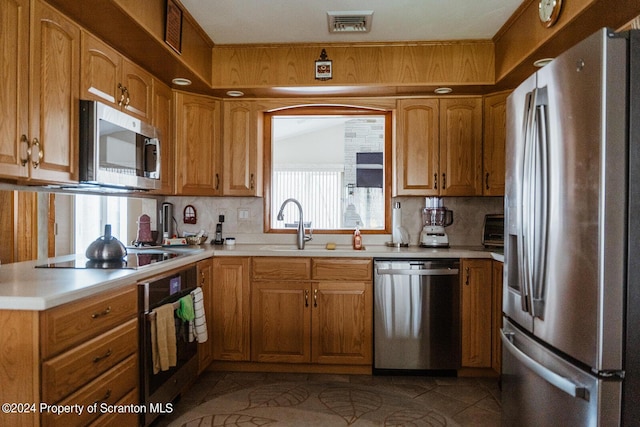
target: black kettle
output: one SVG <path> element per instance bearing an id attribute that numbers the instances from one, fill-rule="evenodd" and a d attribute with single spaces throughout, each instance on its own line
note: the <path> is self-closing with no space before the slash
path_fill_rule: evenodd
<path id="1" fill-rule="evenodd" d="M 127 251 L 124 245 L 116 238 L 111 235 L 111 224 L 105 224 L 104 236 L 100 237 L 90 244 L 85 253 L 87 258 L 92 261 L 110 261 L 121 260 L 127 255 Z"/>

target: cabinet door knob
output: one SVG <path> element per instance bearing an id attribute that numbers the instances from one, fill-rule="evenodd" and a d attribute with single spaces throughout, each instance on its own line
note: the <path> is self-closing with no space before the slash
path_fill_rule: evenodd
<path id="1" fill-rule="evenodd" d="M 218 190 L 219 188 L 220 182 L 219 175 L 217 172 L 215 175 L 215 190 Z"/>
<path id="2" fill-rule="evenodd" d="M 120 83 L 118 85 L 118 89 L 120 90 L 121 94 L 120 98 L 118 102 L 118 106 L 122 106 L 125 100 L 126 94 L 125 96 L 125 92 L 128 90 Z"/>
<path id="3" fill-rule="evenodd" d="M 22 134 L 20 140 L 20 144 L 23 149 L 24 157 L 21 156 L 20 161 L 22 166 L 26 166 L 28 163 L 29 159 L 31 155 L 31 145 L 26 135 Z"/>
<path id="4" fill-rule="evenodd" d="M 95 401 L 94 404 L 96 405 L 100 403 L 107 402 L 107 400 L 111 397 L 112 391 L 111 389 L 107 389 L 107 390 L 104 395 L 101 399 Z"/>
<path id="5" fill-rule="evenodd" d="M 39 140 L 36 138 L 34 138 L 31 145 L 30 157 L 31 157 L 32 166 L 34 169 L 39 167 L 40 163 L 44 156 L 44 151 L 40 144 Z M 37 148 L 37 154 L 35 154 L 34 153 L 33 148 Z M 34 160 L 34 155 L 35 155 L 35 159 Z"/>
<path id="6" fill-rule="evenodd" d="M 437 190 L 438 188 L 438 177 L 437 173 L 434 173 L 434 189 Z"/>
<path id="7" fill-rule="evenodd" d="M 446 189 L 446 173 L 443 173 L 442 176 L 442 188 L 443 190 Z"/>
<path id="8" fill-rule="evenodd" d="M 304 291 L 305 301 L 305 307 L 308 307 L 309 305 L 308 299 L 309 297 L 309 291 L 307 290 Z"/>
<path id="9" fill-rule="evenodd" d="M 253 190 L 254 188 L 255 183 L 254 182 L 254 175 L 252 172 L 250 175 L 250 189 Z"/>
<path id="10" fill-rule="evenodd" d="M 112 350 L 108 348 L 107 352 L 100 356 L 98 356 L 94 357 L 93 362 L 93 363 L 97 363 L 111 356 L 112 354 Z"/>
<path id="11" fill-rule="evenodd" d="M 465 284 L 467 287 L 470 283 L 470 269 L 471 268 L 467 267 L 465 269 Z"/>
<path id="12" fill-rule="evenodd" d="M 90 316 L 92 317 L 90 318 L 95 319 L 102 316 L 108 315 L 111 311 L 111 307 L 109 305 L 106 309 L 101 312 L 95 313 Z"/>
<path id="13" fill-rule="evenodd" d="M 486 189 L 488 190 L 490 189 L 489 182 L 489 178 L 490 174 L 491 173 L 487 172 L 485 177 L 485 181 Z"/>
<path id="14" fill-rule="evenodd" d="M 316 289 L 318 288 L 314 289 L 314 307 L 317 307 L 318 306 L 317 302 L 318 294 L 318 289 Z"/>

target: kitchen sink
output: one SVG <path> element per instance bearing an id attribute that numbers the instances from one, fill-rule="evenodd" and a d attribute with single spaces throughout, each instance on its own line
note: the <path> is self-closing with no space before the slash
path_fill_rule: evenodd
<path id="1" fill-rule="evenodd" d="M 261 252 L 262 251 L 298 251 L 301 249 L 298 249 L 296 245 L 295 245 L 273 244 L 271 245 L 267 245 L 260 247 Z M 308 245 L 306 245 L 304 249 L 308 249 Z"/>
<path id="2" fill-rule="evenodd" d="M 274 251 L 278 252 L 289 251 L 310 251 L 341 252 L 353 252 L 354 250 L 348 245 L 339 245 L 334 249 L 327 249 L 326 245 L 314 244 L 316 245 L 306 244 L 304 249 L 301 250 L 297 248 L 297 245 L 283 244 L 271 244 L 260 247 L 260 250 L 265 251 Z"/>

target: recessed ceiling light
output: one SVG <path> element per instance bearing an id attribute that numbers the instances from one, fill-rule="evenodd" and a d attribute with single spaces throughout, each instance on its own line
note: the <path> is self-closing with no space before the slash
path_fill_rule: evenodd
<path id="1" fill-rule="evenodd" d="M 546 65 L 552 61 L 554 59 L 552 58 L 545 58 L 537 60 L 532 64 L 537 67 L 542 67 Z"/>
<path id="2" fill-rule="evenodd" d="M 186 78 L 174 78 L 172 81 L 173 84 L 180 86 L 187 86 L 192 84 L 192 81 Z"/>
<path id="3" fill-rule="evenodd" d="M 227 95 L 231 97 L 240 97 L 244 96 L 244 92 L 236 90 L 230 90 L 226 92 Z"/>
<path id="4" fill-rule="evenodd" d="M 452 88 L 446 87 L 439 87 L 441 88 L 436 88 L 434 91 L 434 93 L 439 94 L 448 94 L 452 92 L 453 90 Z"/>

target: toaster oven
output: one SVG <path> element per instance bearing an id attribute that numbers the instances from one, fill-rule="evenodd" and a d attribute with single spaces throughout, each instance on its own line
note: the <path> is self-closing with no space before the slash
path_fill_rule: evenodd
<path id="1" fill-rule="evenodd" d="M 504 214 L 489 214 L 485 216 L 483 228 L 483 233 L 482 244 L 486 247 L 504 247 Z"/>

